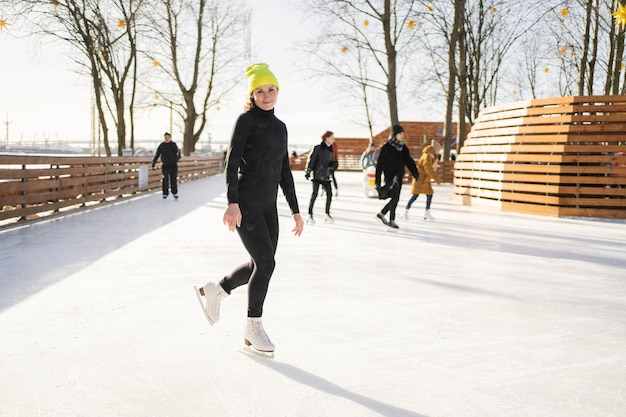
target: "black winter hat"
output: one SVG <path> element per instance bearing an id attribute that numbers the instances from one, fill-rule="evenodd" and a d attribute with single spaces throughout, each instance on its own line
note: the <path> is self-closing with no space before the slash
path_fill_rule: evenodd
<path id="1" fill-rule="evenodd" d="M 400 133 L 404 132 L 404 128 L 401 125 L 397 124 L 392 126 L 392 136 L 394 139 L 396 135 Z"/>

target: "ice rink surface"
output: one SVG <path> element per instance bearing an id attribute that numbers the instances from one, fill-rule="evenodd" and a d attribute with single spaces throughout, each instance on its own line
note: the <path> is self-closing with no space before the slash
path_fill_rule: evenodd
<path id="1" fill-rule="evenodd" d="M 435 222 L 423 222 L 424 195 L 413 206 L 410 221 L 398 220 L 399 231 L 388 230 L 374 216 L 384 203 L 364 196 L 360 173 L 338 172 L 339 196 L 332 201 L 333 225 L 323 223 L 323 196 L 316 203 L 317 226 L 306 226 L 301 238 L 291 235 L 293 223 L 284 199 L 280 198 L 281 231 L 276 268 L 265 305 L 264 326 L 277 348 L 274 360 L 242 353 L 247 294 L 242 287 L 222 302 L 221 321 L 211 328 L 199 307 L 192 286 L 219 279 L 248 258 L 237 236 L 221 223 L 226 201 L 223 175 L 181 184 L 179 202 L 154 193 L 80 213 L 0 232 L 0 416 L 15 417 L 147 417 L 220 416 L 245 417 L 376 417 L 626 417 L 626 222 L 591 219 L 561 219 L 506 213 L 462 206 L 453 201 L 451 185 L 436 186 L 432 209 Z M 295 172 L 301 211 L 306 214 L 311 188 L 300 171 Z M 404 186 L 400 206 L 406 204 L 411 188 Z"/>

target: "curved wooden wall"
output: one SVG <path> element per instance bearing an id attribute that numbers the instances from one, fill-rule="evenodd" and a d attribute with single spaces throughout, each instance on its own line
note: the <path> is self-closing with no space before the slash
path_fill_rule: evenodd
<path id="1" fill-rule="evenodd" d="M 509 212 L 518 212 L 559 217 L 574 217 L 626 218 L 626 96 L 598 96 L 567 97 L 526 101 L 488 108 L 481 112 L 457 158 L 454 171 L 454 195 L 465 205 L 486 206 Z"/>

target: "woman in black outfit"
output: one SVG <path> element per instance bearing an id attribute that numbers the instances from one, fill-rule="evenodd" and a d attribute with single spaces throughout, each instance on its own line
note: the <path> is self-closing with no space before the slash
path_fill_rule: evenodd
<path id="1" fill-rule="evenodd" d="M 327 130 L 322 136 L 322 142 L 314 147 L 309 159 L 305 172 L 305 178 L 308 180 L 313 172 L 313 177 L 312 182 L 313 186 L 312 193 L 308 209 L 307 223 L 315 224 L 313 213 L 314 204 L 318 195 L 320 184 L 324 189 L 326 195 L 325 218 L 325 222 L 330 223 L 335 223 L 330 214 L 330 210 L 332 198 L 331 180 L 334 169 L 334 155 L 333 146 L 335 139 L 333 132 Z"/>
<path id="2" fill-rule="evenodd" d="M 263 307 L 270 279 L 275 267 L 275 256 L 279 233 L 279 224 L 276 204 L 279 184 L 282 189 L 291 210 L 295 223 L 293 231 L 296 236 L 301 236 L 304 224 L 300 215 L 292 173 L 289 164 L 286 125 L 274 116 L 274 109 L 279 89 L 278 81 L 266 64 L 253 64 L 247 70 L 249 101 L 247 105 L 248 111 L 239 116 L 234 129 L 226 162 L 226 176 L 228 205 L 222 220 L 232 232 L 236 229 L 251 259 L 247 262 L 237 267 L 217 284 L 210 282 L 196 292 L 208 321 L 213 325 L 219 320 L 220 301 L 238 287 L 248 283 L 248 317 L 244 338 L 245 344 L 263 352 L 273 352 L 275 347 L 263 329 L 262 321 Z"/>

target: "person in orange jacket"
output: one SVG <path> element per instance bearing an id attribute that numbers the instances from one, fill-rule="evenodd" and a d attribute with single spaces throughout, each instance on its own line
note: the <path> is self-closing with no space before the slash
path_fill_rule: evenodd
<path id="1" fill-rule="evenodd" d="M 443 180 L 437 175 L 436 170 L 438 156 L 441 146 L 437 140 L 433 139 L 430 144 L 422 150 L 422 154 L 417 164 L 419 175 L 418 179 L 413 178 L 412 185 L 411 198 L 409 199 L 402 217 L 405 220 L 409 220 L 409 210 L 420 194 L 426 194 L 426 206 L 424 216 L 424 220 L 435 220 L 435 217 L 431 215 L 430 208 L 434 192 L 431 183 L 434 179 L 439 185 Z"/>

